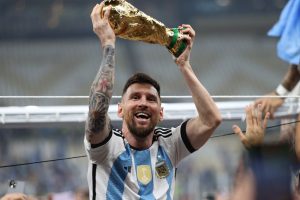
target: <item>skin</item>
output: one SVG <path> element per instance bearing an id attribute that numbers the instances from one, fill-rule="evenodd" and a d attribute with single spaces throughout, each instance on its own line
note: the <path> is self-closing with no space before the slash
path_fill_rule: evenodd
<path id="1" fill-rule="evenodd" d="M 102 18 L 100 14 L 102 9 L 104 5 L 103 2 L 101 4 L 97 4 L 93 9 L 91 14 L 91 18 L 93 26 L 93 30 L 98 37 L 102 48 L 109 47 L 109 48 L 104 49 L 104 58 L 102 62 L 99 70 L 92 84 L 90 93 L 89 104 L 89 109 L 88 118 L 86 124 L 86 131 L 85 129 L 87 140 L 92 144 L 96 144 L 101 142 L 108 136 L 110 129 L 110 121 L 107 113 L 112 95 L 112 91 L 114 83 L 114 52 L 115 42 L 116 38 L 113 31 L 108 22 L 108 17 L 111 9 L 107 9 L 104 13 Z"/>
<path id="2" fill-rule="evenodd" d="M 247 123 L 246 132 L 244 133 L 242 132 L 239 126 L 235 125 L 234 124 L 232 128 L 234 132 L 239 138 L 243 144 L 246 148 L 249 148 L 253 146 L 261 145 L 263 143 L 265 132 L 265 128 L 266 130 L 268 120 L 270 116 L 270 113 L 267 113 L 262 119 L 262 107 L 259 103 L 258 107 L 252 104 L 248 106 L 247 106 L 245 110 L 246 114 L 246 125 Z"/>
<path id="3" fill-rule="evenodd" d="M 104 52 L 102 63 L 91 88 L 89 112 L 86 127 L 86 138 L 92 144 L 101 143 L 108 135 L 111 129 L 109 117 L 107 113 L 114 83 L 114 52 L 116 37 L 112 29 L 109 24 L 108 19 L 110 8 L 104 11 L 103 18 L 100 14 L 103 7 L 103 2 L 94 6 L 91 16 L 94 32 L 98 37 Z M 151 145 L 154 132 L 153 130 L 157 123 L 163 119 L 163 109 L 157 92 L 154 87 L 148 84 L 132 84 L 125 93 L 118 107 L 118 115 L 123 119 L 122 130 L 126 139 L 131 146 L 141 149 L 148 149 Z M 184 34 L 179 40 L 187 40 L 187 48 L 178 58 L 174 60 L 185 81 L 187 86 L 191 93 L 199 115 L 189 120 L 187 124 L 187 136 L 194 149 L 200 148 L 209 138 L 213 132 L 221 122 L 221 115 L 215 103 L 207 91 L 195 75 L 189 61 L 191 51 L 195 37 L 195 32 L 191 26 L 187 24 L 183 24 L 177 28 L 185 28 L 180 31 Z M 139 112 L 146 112 L 148 119 L 139 119 L 136 114 Z"/>
<path id="4" fill-rule="evenodd" d="M 123 96 L 122 100 L 118 107 L 118 113 L 119 117 L 123 118 L 123 125 L 122 131 L 125 137 L 130 144 L 137 148 L 147 147 L 151 146 L 152 142 L 153 131 L 158 122 L 163 119 L 163 110 L 159 96 L 155 88 L 149 84 L 140 84 L 136 83 L 136 84 L 131 85 Z M 148 119 L 140 119 L 134 116 L 139 112 L 144 112 L 152 116 Z M 132 130 L 135 129 L 135 131 Z"/>
<path id="5" fill-rule="evenodd" d="M 254 102 L 256 106 L 259 104 L 261 104 L 263 113 L 265 113 L 269 112 L 271 118 L 274 118 L 274 114 L 279 107 L 284 103 L 284 98 L 279 97 L 277 93 L 274 91 L 266 95 L 269 96 L 278 96 L 278 98 L 262 98 L 258 99 Z M 300 75 L 297 65 L 291 65 L 288 70 L 283 79 L 281 83 L 288 91 L 291 91 L 297 84 L 300 79 Z"/>
<path id="6" fill-rule="evenodd" d="M 20 193 L 10 193 L 12 194 L 7 194 L 0 199 L 3 200 L 29 200 L 31 199 L 24 194 Z"/>

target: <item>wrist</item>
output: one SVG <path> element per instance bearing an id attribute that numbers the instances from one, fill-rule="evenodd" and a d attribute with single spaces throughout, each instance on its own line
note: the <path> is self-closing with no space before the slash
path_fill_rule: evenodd
<path id="1" fill-rule="evenodd" d="M 275 92 L 278 96 L 282 97 L 287 95 L 289 92 L 282 84 L 279 84 L 276 89 Z"/>
<path id="2" fill-rule="evenodd" d="M 103 48 L 106 46 L 110 46 L 115 47 L 116 39 L 114 38 L 103 38 L 99 37 L 101 44 Z"/>

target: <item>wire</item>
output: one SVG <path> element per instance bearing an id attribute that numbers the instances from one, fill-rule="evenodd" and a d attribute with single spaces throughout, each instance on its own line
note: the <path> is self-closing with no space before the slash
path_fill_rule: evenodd
<path id="1" fill-rule="evenodd" d="M 27 165 L 38 164 L 50 162 L 53 162 L 66 160 L 82 158 L 87 157 L 86 155 L 82 155 L 78 156 L 70 157 L 56 159 L 46 160 L 38 161 L 34 162 L 30 162 L 26 163 L 16 164 L 4 165 L 0 166 L 0 169 L 4 168 L 15 167 Z M 283 125 L 287 125 L 296 123 L 300 122 L 300 120 L 295 121 L 286 123 L 284 123 L 280 124 L 271 126 L 270 127 L 266 127 L 266 129 L 270 129 L 282 126 Z M 221 135 L 212 136 L 209 138 L 215 138 L 227 136 L 235 134 L 236 133 L 232 132 L 230 133 L 223 134 Z M 243 131 L 244 133 L 244 130 Z"/>
<path id="2" fill-rule="evenodd" d="M 280 124 L 267 127 L 266 128 L 266 129 L 270 129 L 282 126 L 283 125 L 287 125 L 292 124 L 296 123 L 295 124 L 299 122 L 300 122 L 300 120 L 296 120 L 298 121 L 289 122 Z M 211 138 L 215 138 L 227 136 L 236 134 L 233 132 L 230 133 L 223 134 L 219 135 L 209 137 Z M 245 130 L 242 130 L 242 132 L 245 132 Z"/>
<path id="3" fill-rule="evenodd" d="M 85 155 L 80 155 L 82 156 L 77 156 L 64 158 L 54 159 L 49 160 L 45 160 L 33 162 L 24 163 L 18 164 L 4 165 L 0 166 L 0 169 L 3 168 L 15 167 L 20 166 L 28 165 L 37 164 L 51 162 L 61 161 L 64 160 L 75 159 L 79 158 L 88 157 Z"/>

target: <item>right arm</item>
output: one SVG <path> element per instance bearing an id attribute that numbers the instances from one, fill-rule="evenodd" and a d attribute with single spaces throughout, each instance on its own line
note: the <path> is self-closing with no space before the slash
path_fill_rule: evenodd
<path id="1" fill-rule="evenodd" d="M 89 101 L 89 108 L 88 117 L 86 122 L 85 133 L 87 141 L 93 144 L 97 144 L 102 142 L 108 135 L 110 131 L 110 120 L 108 116 L 108 111 L 109 105 L 112 95 L 114 82 L 115 50 L 115 35 L 112 29 L 109 24 L 108 19 L 110 8 L 105 12 L 102 18 L 100 14 L 102 10 L 103 6 L 103 1 L 101 4 L 97 4 L 93 9 L 91 16 L 92 21 L 93 25 L 93 29 L 95 33 L 98 37 L 101 42 L 103 53 L 102 61 L 98 72 L 92 84 L 90 92 Z"/>

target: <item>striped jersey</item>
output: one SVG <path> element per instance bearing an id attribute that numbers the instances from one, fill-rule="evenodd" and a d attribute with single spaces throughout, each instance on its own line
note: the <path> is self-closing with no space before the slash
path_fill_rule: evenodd
<path id="1" fill-rule="evenodd" d="M 90 200 L 101 200 L 105 199 L 112 200 L 117 200 L 121 199 L 128 200 L 132 200 L 139 199 L 144 200 L 165 199 L 169 200 L 173 198 L 175 183 L 175 169 L 179 162 L 185 157 L 194 151 L 186 135 L 186 122 L 175 128 L 155 128 L 152 146 L 145 150 L 137 150 L 133 148 L 128 144 L 121 131 L 113 128 L 109 135 L 101 144 L 96 145 L 92 145 L 84 138 L 85 147 L 89 160 L 88 172 L 87 177 L 89 188 Z"/>

